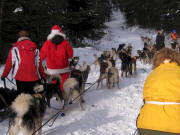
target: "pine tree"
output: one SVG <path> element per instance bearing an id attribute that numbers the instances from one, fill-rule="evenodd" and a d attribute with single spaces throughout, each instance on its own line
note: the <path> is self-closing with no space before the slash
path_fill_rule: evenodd
<path id="1" fill-rule="evenodd" d="M 87 39 L 96 40 L 97 40 L 103 36 L 103 32 L 102 28 L 104 28 L 104 23 L 106 20 L 106 19 L 110 17 L 111 9 L 110 10 L 110 5 L 108 0 L 103 1 L 103 2 L 99 0 L 68 0 L 68 3 L 66 15 L 67 20 L 66 21 L 66 27 L 70 29 L 69 36 L 71 39 L 74 46 L 84 45 L 82 43 L 85 38 Z"/>
<path id="2" fill-rule="evenodd" d="M 166 31 L 170 31 L 173 28 L 180 30 L 180 29 L 178 21 L 180 17 L 180 4 L 179 0 L 150 0 L 152 1 L 146 0 L 112 0 L 113 3 L 116 4 L 115 8 L 120 8 L 124 13 L 127 19 L 127 23 L 130 25 L 134 25 L 134 20 L 138 20 L 135 22 L 142 27 L 149 28 L 162 28 Z"/>

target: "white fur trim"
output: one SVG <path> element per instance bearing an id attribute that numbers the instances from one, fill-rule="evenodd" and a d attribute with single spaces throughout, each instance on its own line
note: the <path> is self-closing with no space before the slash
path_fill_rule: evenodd
<path id="1" fill-rule="evenodd" d="M 47 70 L 48 74 L 53 75 L 65 73 L 72 71 L 69 69 L 69 67 L 62 69 L 51 69 L 47 68 Z"/>
<path id="2" fill-rule="evenodd" d="M 66 35 L 60 32 L 58 31 L 60 30 L 52 30 L 50 34 L 48 35 L 47 40 L 51 40 L 55 35 L 59 35 L 63 37 L 65 40 L 66 36 Z"/>
<path id="3" fill-rule="evenodd" d="M 19 37 L 17 41 L 30 40 L 30 38 L 28 37 L 20 37 L 20 39 Z"/>

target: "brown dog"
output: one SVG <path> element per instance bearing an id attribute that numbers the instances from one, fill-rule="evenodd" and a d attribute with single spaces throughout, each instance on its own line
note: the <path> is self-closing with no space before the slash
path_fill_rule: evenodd
<path id="1" fill-rule="evenodd" d="M 100 75 L 98 79 L 98 86 L 97 87 L 98 89 L 101 82 L 101 87 L 103 87 L 103 80 L 106 79 L 106 86 L 107 84 L 107 76 L 109 68 L 113 67 L 112 66 L 112 63 L 110 61 L 104 60 L 100 63 Z"/>

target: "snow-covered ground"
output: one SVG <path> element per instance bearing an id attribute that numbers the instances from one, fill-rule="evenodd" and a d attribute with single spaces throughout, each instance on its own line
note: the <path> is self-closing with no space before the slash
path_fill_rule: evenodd
<path id="1" fill-rule="evenodd" d="M 151 71 L 151 65 L 144 65 L 137 60 L 137 74 L 135 77 L 127 78 L 120 78 L 120 89 L 116 88 L 111 89 L 103 88 L 96 89 L 97 84 L 92 87 L 85 93 L 84 97 L 85 101 L 84 105 L 85 111 L 81 111 L 78 103 L 73 104 L 69 106 L 69 109 L 65 112 L 66 116 L 64 117 L 59 116 L 52 127 L 49 127 L 48 124 L 43 127 L 43 134 L 46 135 L 133 135 L 136 129 L 136 119 L 138 115 L 140 108 L 142 105 L 142 91 L 144 82 L 147 76 Z M 133 55 L 136 55 L 136 50 L 143 48 L 143 44 L 139 36 L 150 36 L 154 39 L 156 35 L 155 31 L 151 30 L 144 30 L 137 27 L 125 28 L 125 20 L 121 12 L 115 12 L 112 17 L 112 21 L 105 23 L 108 27 L 106 35 L 98 42 L 97 49 L 92 47 L 82 48 L 78 48 L 74 49 L 75 56 L 80 56 L 80 64 L 84 61 L 91 65 L 91 70 L 89 77 L 87 82 L 91 83 L 95 82 L 98 78 L 99 74 L 99 68 L 95 69 L 94 65 L 92 65 L 94 61 L 93 53 L 95 53 L 99 56 L 103 50 L 110 50 L 112 47 L 117 48 L 120 43 L 132 43 L 133 49 Z M 6 135 L 8 128 L 8 120 L 4 120 L 0 125 L 0 135 Z M 115 65 L 120 69 L 121 65 L 121 61 L 118 59 Z M 43 122 L 46 122 L 50 116 L 47 113 L 44 118 Z M 52 100 L 53 106 L 58 107 L 58 103 L 54 100 Z M 52 109 L 53 114 L 57 112 L 57 110 Z M 2 73 L 3 65 L 0 69 L 0 74 Z M 0 87 L 2 87 L 4 83 L 0 82 Z M 10 88 L 12 86 L 8 83 Z M 85 86 L 88 87 L 89 85 Z"/>

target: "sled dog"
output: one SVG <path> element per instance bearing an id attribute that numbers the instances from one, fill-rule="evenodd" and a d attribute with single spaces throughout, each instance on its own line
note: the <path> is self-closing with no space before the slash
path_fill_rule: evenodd
<path id="1" fill-rule="evenodd" d="M 111 87 L 115 87 L 115 84 L 117 84 L 118 89 L 119 87 L 119 72 L 117 68 L 116 67 L 112 67 L 108 70 L 107 81 L 107 85 L 110 90 Z"/>
<path id="2" fill-rule="evenodd" d="M 55 84 L 47 84 L 46 87 L 44 83 L 44 85 L 39 85 L 34 87 L 34 90 L 36 94 L 27 94 L 21 93 L 23 94 L 18 95 L 12 104 L 10 110 L 11 110 L 10 119 L 10 124 L 9 135 L 15 135 L 19 133 L 20 131 L 24 134 L 22 135 L 32 135 L 42 124 L 42 120 L 47 106 L 50 106 L 50 98 L 51 98 L 53 94 L 57 94 L 57 87 L 59 87 L 60 80 Z M 41 128 L 38 132 L 39 135 L 43 134 L 42 133 L 42 129 Z"/>
<path id="3" fill-rule="evenodd" d="M 79 70 L 75 69 L 71 71 L 70 79 L 69 77 L 65 82 L 63 87 L 64 89 L 64 107 L 68 105 L 72 100 L 72 99 L 76 99 L 77 97 L 77 99 L 79 102 L 79 103 L 81 110 L 84 110 L 82 103 L 83 101 L 84 103 L 83 94 L 85 87 L 85 82 L 87 81 L 90 70 L 90 66 L 85 63 L 87 62 L 83 62 L 83 66 L 80 67 Z"/>

